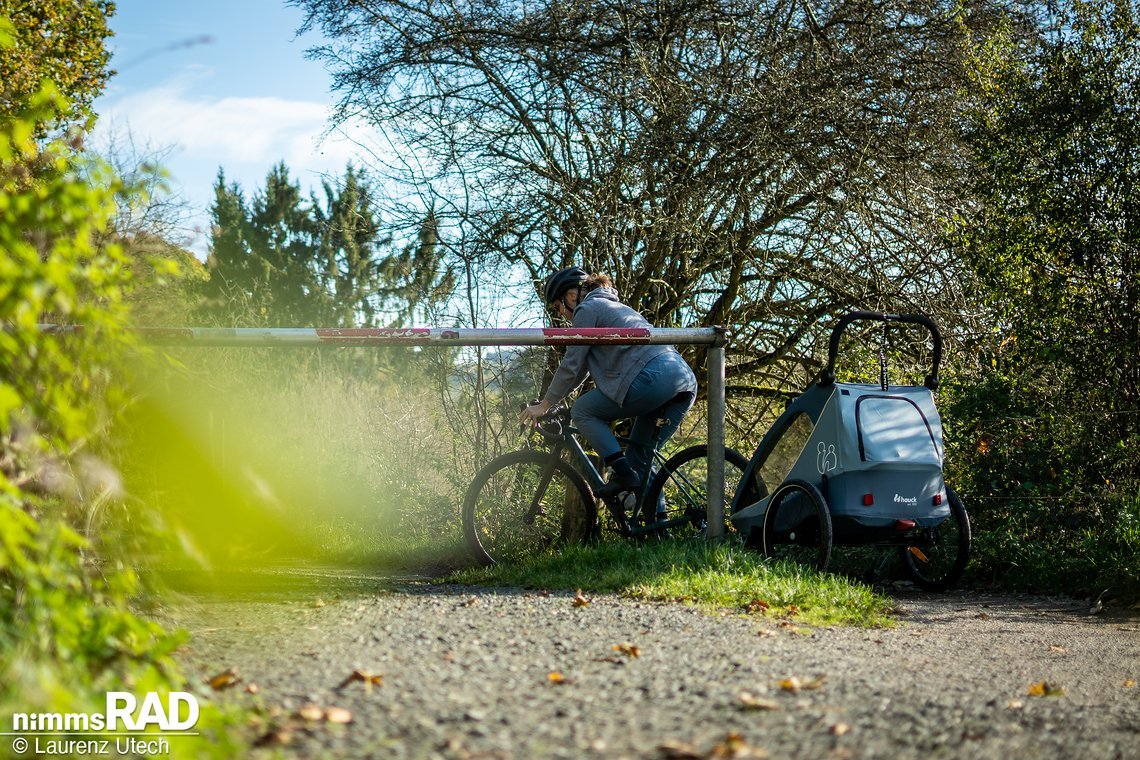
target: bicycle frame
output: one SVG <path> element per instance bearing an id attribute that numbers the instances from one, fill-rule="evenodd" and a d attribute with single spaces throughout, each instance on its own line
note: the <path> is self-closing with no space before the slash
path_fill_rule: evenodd
<path id="1" fill-rule="evenodd" d="M 626 537 L 634 537 L 689 523 L 691 518 L 684 516 L 657 522 L 646 520 L 646 525 L 639 525 L 639 519 L 646 510 L 645 500 L 652 481 L 651 473 L 653 463 L 660 469 L 667 461 L 658 448 L 658 441 L 656 437 L 651 445 L 639 443 L 627 437 L 618 436 L 617 441 L 626 446 L 636 446 L 652 450 L 650 473 L 646 473 L 637 489 L 635 505 L 628 518 L 621 507 L 612 500 L 606 499 L 602 500 L 621 534 Z M 563 423 L 561 433 L 557 435 L 542 431 L 544 438 L 548 441 L 554 440 L 550 445 L 550 454 L 559 459 L 565 449 L 570 455 L 571 459 L 579 465 L 579 470 L 595 492 L 606 483 L 576 436 L 578 429 Z M 539 495 L 544 491 L 553 472 L 546 472 L 540 484 Z M 671 475 L 680 477 L 691 493 L 693 487 L 682 472 Z M 656 515 L 656 503 L 652 506 Z M 536 495 L 536 504 L 541 496 Z"/>

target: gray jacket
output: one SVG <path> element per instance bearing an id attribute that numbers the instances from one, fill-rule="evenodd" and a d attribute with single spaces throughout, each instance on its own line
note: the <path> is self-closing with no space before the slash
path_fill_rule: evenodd
<path id="1" fill-rule="evenodd" d="M 650 360 L 657 356 L 676 351 L 671 345 L 576 345 L 568 347 L 544 397 L 553 406 L 583 382 L 588 372 L 600 392 L 619 405 L 623 403 L 630 384 Z M 575 310 L 573 317 L 573 328 L 609 327 L 628 328 L 647 328 L 651 325 L 637 312 L 619 301 L 617 292 L 610 288 L 600 287 L 588 293 Z"/>

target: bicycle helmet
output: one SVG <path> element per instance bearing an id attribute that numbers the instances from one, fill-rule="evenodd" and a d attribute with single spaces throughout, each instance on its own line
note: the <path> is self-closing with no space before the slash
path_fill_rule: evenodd
<path id="1" fill-rule="evenodd" d="M 558 300 L 570 289 L 580 287 L 586 280 L 589 275 L 581 268 L 576 266 L 560 270 L 548 276 L 544 284 L 544 299 L 547 304 L 551 304 Z"/>

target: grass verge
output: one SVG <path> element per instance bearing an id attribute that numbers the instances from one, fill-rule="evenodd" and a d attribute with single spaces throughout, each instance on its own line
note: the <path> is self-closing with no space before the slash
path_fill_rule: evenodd
<path id="1" fill-rule="evenodd" d="M 684 602 L 711 609 L 733 609 L 777 617 L 792 617 L 798 623 L 810 625 L 850 625 L 870 627 L 892 625 L 892 600 L 848 579 L 787 564 L 769 564 L 756 553 L 734 544 L 711 545 L 703 541 L 669 541 L 639 545 L 626 542 L 603 543 L 595 546 L 576 547 L 517 563 L 457 571 L 443 579 L 447 582 L 620 593 L 639 599 Z"/>

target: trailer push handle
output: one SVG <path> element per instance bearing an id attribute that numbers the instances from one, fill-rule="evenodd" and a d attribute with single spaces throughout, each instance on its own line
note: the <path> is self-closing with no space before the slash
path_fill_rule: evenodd
<path id="1" fill-rule="evenodd" d="M 937 325 L 930 317 L 919 314 L 888 314 L 870 311 L 856 311 L 844 315 L 833 329 L 830 337 L 827 367 L 821 371 L 819 381 L 821 385 L 830 385 L 836 381 L 835 366 L 841 337 L 847 326 L 856 321 L 898 322 L 916 324 L 927 328 L 933 338 L 933 355 L 932 372 L 925 377 L 924 385 L 932 391 L 937 389 L 939 384 L 939 372 L 942 350 L 942 335 Z"/>

